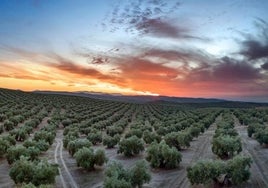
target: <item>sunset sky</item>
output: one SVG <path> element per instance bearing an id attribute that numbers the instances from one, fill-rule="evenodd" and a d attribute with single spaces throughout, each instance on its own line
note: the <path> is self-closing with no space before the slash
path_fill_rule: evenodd
<path id="1" fill-rule="evenodd" d="M 134 95 L 160 95 L 186 97 L 201 97 L 264 102 L 268 102 L 268 0 L 229 0 L 224 1 L 216 0 L 98 0 L 22 0 L 0 0 L 0 87 L 25 90 L 88 91 L 129 94 Z"/>

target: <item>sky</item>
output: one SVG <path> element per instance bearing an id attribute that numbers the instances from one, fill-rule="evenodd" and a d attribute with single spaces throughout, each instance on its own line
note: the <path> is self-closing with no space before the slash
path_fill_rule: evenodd
<path id="1" fill-rule="evenodd" d="M 27 91 L 40 90 L 71 91 L 89 91 L 94 92 L 117 93 L 128 95 L 158 95 L 188 97 L 218 98 L 259 102 L 268 102 L 268 0 L 228 0 L 224 1 L 216 0 L 100 0 L 96 1 L 80 0 L 23 0 L 0 0 L 0 87 Z"/>

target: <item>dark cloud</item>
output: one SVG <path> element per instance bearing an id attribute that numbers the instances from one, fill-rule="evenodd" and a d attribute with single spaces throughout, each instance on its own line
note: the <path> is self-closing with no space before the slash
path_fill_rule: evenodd
<path id="1" fill-rule="evenodd" d="M 108 58 L 98 57 L 93 57 L 91 63 L 94 64 L 104 64 L 108 63 Z"/>
<path id="2" fill-rule="evenodd" d="M 215 76 L 218 80 L 235 82 L 238 81 L 248 81 L 257 79 L 262 77 L 261 76 L 259 70 L 260 69 L 255 68 L 251 65 L 245 62 L 238 61 L 234 59 L 228 57 L 224 57 L 223 59 L 222 57 L 222 63 L 218 64 L 219 65 L 214 68 L 213 72 L 214 78 Z"/>
<path id="3" fill-rule="evenodd" d="M 235 84 L 239 84 L 243 82 L 246 82 L 255 83 L 257 79 L 262 79 L 263 75 L 260 73 L 260 69 L 254 67 L 250 64 L 246 62 L 236 60 L 228 57 L 223 57 L 225 58 L 218 59 L 214 59 L 215 63 L 216 61 L 219 63 L 213 64 L 214 63 L 207 64 L 203 64 L 203 66 L 189 70 L 188 74 L 186 78 L 186 82 L 190 83 L 193 82 L 215 82 L 220 84 L 223 83 L 227 83 L 232 85 Z"/>
<path id="4" fill-rule="evenodd" d="M 268 70 L 268 62 L 267 62 L 263 64 L 262 64 L 261 68 L 265 70 Z"/>
<path id="5" fill-rule="evenodd" d="M 247 40 L 242 43 L 243 47 L 242 46 L 243 50 L 240 53 L 246 57 L 250 60 L 254 60 L 266 57 L 268 57 L 268 43 L 263 44 L 263 42 L 255 40 Z"/>
<path id="6" fill-rule="evenodd" d="M 179 49 L 169 50 L 158 48 L 151 48 L 153 49 L 144 50 L 144 54 L 143 52 L 140 56 L 145 57 L 156 57 L 167 60 L 166 61 L 166 62 L 173 61 L 177 61 L 181 63 L 188 64 L 192 61 L 198 62 L 199 65 L 210 63 L 212 63 L 214 62 L 213 57 L 203 51 L 195 49 Z"/>
<path id="7" fill-rule="evenodd" d="M 241 44 L 241 48 L 240 54 L 241 54 L 247 58 L 249 60 L 256 60 L 262 58 L 268 58 L 268 23 L 261 19 L 257 19 L 257 20 L 255 23 L 256 28 L 259 30 L 259 35 L 257 36 L 251 36 L 250 34 L 244 35 L 246 38 Z"/>
<path id="8" fill-rule="evenodd" d="M 141 34 L 146 34 L 157 37 L 172 38 L 198 38 L 190 35 L 188 35 L 189 31 L 188 29 L 174 25 L 175 24 L 171 22 L 173 21 L 165 20 L 160 18 L 156 18 L 152 19 L 144 17 L 142 19 L 135 23 L 135 27 L 140 33 Z"/>

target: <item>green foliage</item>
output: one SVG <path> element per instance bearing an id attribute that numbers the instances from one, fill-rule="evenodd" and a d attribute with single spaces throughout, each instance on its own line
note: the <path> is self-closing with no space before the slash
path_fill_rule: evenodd
<path id="1" fill-rule="evenodd" d="M 34 167 L 34 174 L 32 180 L 32 182 L 33 184 L 38 186 L 42 184 L 54 184 L 55 182 L 55 178 L 58 174 L 59 175 L 58 165 L 56 164 L 51 164 L 46 161 L 42 160 L 41 161 L 37 163 Z"/>
<path id="2" fill-rule="evenodd" d="M 44 160 L 32 162 L 27 159 L 29 158 L 23 157 L 22 157 L 14 163 L 11 168 L 9 174 L 10 176 L 16 184 L 21 183 L 27 183 L 27 184 L 31 182 L 33 185 L 38 186 L 42 184 L 51 184 L 55 183 L 55 177 L 59 174 L 58 167 L 56 164 L 51 164 Z"/>
<path id="3" fill-rule="evenodd" d="M 106 131 L 107 135 L 114 136 L 114 135 L 123 133 L 123 128 L 119 126 L 110 126 L 106 128 Z"/>
<path id="4" fill-rule="evenodd" d="M 0 114 L 0 122 L 2 122 L 7 119 L 7 116 L 4 114 Z"/>
<path id="5" fill-rule="evenodd" d="M 89 133 L 87 137 L 88 140 L 94 145 L 98 144 L 96 143 L 101 143 L 102 141 L 102 133 L 99 131 L 95 133 Z"/>
<path id="6" fill-rule="evenodd" d="M 165 135 L 164 139 L 166 143 L 167 144 L 172 147 L 174 147 L 179 150 L 181 150 L 183 148 L 188 147 L 190 146 L 190 142 L 192 137 L 191 136 L 188 132 L 174 132 L 170 133 L 166 135 Z"/>
<path id="7" fill-rule="evenodd" d="M 73 140 L 69 142 L 67 148 L 69 152 L 69 154 L 73 156 L 78 150 L 84 147 L 89 148 L 92 146 L 91 142 L 89 140 L 85 139 L 75 139 L 77 140 Z"/>
<path id="8" fill-rule="evenodd" d="M 3 137 L 1 138 L 9 142 L 9 145 L 15 145 L 16 143 L 15 136 L 11 136 L 10 134 L 8 135 L 1 136 Z"/>
<path id="9" fill-rule="evenodd" d="M 27 130 L 24 128 L 18 128 L 20 129 L 15 129 L 11 131 L 10 130 L 10 134 L 13 136 L 14 135 L 16 140 L 19 141 L 24 141 L 28 136 Z"/>
<path id="10" fill-rule="evenodd" d="M 38 156 L 41 152 L 38 148 L 34 147 L 28 147 L 27 150 L 27 156 L 29 156 L 29 159 L 33 161 L 33 160 L 37 160 L 38 158 Z"/>
<path id="11" fill-rule="evenodd" d="M 191 184 L 207 184 L 213 180 L 217 181 L 216 180 L 220 175 L 225 173 L 226 169 L 225 163 L 219 160 L 215 161 L 209 160 L 203 160 L 199 161 L 191 167 L 188 167 L 187 170 L 187 176 Z"/>
<path id="12" fill-rule="evenodd" d="M 212 149 L 213 153 L 217 155 L 221 158 L 224 159 L 232 157 L 236 154 L 240 153 L 242 150 L 242 146 L 241 141 L 239 137 L 232 137 L 228 135 L 224 136 L 220 136 L 215 138 L 213 138 L 212 145 Z"/>
<path id="13" fill-rule="evenodd" d="M 44 140 L 40 140 L 36 142 L 35 147 L 37 148 L 41 151 L 47 151 L 49 148 L 49 143 Z"/>
<path id="14" fill-rule="evenodd" d="M 131 181 L 130 173 L 125 169 L 123 167 L 121 163 L 112 162 L 108 167 L 105 172 L 104 188 L 132 188 L 131 184 L 130 180 Z"/>
<path id="15" fill-rule="evenodd" d="M 149 183 L 150 179 L 151 181 L 151 176 L 148 170 L 148 167 L 145 161 L 144 160 L 142 161 L 138 161 L 134 167 L 130 170 L 131 182 L 132 187 L 137 187 L 141 188 L 144 183 Z"/>
<path id="16" fill-rule="evenodd" d="M 0 134 L 4 132 L 4 127 L 1 123 L 0 128 Z"/>
<path id="17" fill-rule="evenodd" d="M 7 151 L 6 158 L 9 164 L 11 164 L 15 162 L 15 161 L 20 159 L 21 156 L 27 156 L 28 158 L 29 154 L 27 148 L 23 147 L 25 146 L 17 145 L 19 146 L 13 146 L 9 147 Z"/>
<path id="18" fill-rule="evenodd" d="M 107 146 L 107 148 L 113 148 L 117 143 L 118 145 L 118 143 L 120 140 L 120 135 L 116 134 L 116 135 L 112 137 L 108 135 L 103 138 L 103 145 Z"/>
<path id="19" fill-rule="evenodd" d="M 141 188 L 144 183 L 148 183 L 150 181 L 151 177 L 150 173 L 149 172 L 148 167 L 145 162 L 146 161 L 138 161 L 132 169 L 128 170 L 123 168 L 122 164 L 114 162 L 110 164 L 109 165 L 105 172 L 105 176 L 104 185 L 105 188 L 130 188 L 137 187 Z"/>
<path id="20" fill-rule="evenodd" d="M 14 129 L 15 125 L 12 121 L 6 120 L 5 120 L 3 124 L 4 127 L 6 131 L 10 131 L 10 130 Z"/>
<path id="21" fill-rule="evenodd" d="M 4 140 L 1 136 L 0 139 L 0 158 L 4 156 L 6 154 L 7 150 L 10 146 L 11 145 L 9 141 L 5 139 Z"/>
<path id="22" fill-rule="evenodd" d="M 157 133 L 146 130 L 146 131 L 143 132 L 143 140 L 144 140 L 146 144 L 151 144 L 153 142 L 157 142 L 158 144 L 161 140 L 161 135 L 160 137 Z"/>
<path id="23" fill-rule="evenodd" d="M 264 128 L 266 129 L 260 129 L 256 132 L 255 137 L 258 142 L 262 145 L 263 144 L 268 144 L 268 128 Z"/>
<path id="24" fill-rule="evenodd" d="M 66 134 L 68 135 L 64 136 L 63 140 L 63 144 L 64 148 L 67 148 L 70 141 L 76 140 L 79 136 L 74 136 L 70 134 Z"/>
<path id="25" fill-rule="evenodd" d="M 199 127 L 195 126 L 191 126 L 188 130 L 189 134 L 193 137 L 198 137 L 201 131 L 201 129 Z"/>
<path id="26" fill-rule="evenodd" d="M 34 174 L 34 164 L 27 159 L 28 158 L 22 157 L 21 156 L 20 160 L 19 160 L 13 164 L 10 170 L 9 175 L 11 178 L 16 184 L 21 183 L 27 183 L 31 182 Z"/>
<path id="27" fill-rule="evenodd" d="M 44 140 L 50 144 L 50 146 L 53 142 L 55 137 L 55 134 L 49 131 L 41 130 L 39 131 L 34 134 L 34 139 L 35 141 Z"/>
<path id="28" fill-rule="evenodd" d="M 132 136 L 137 136 L 138 138 L 142 138 L 143 132 L 139 129 L 131 129 L 125 136 L 125 138 L 128 138 Z"/>
<path id="29" fill-rule="evenodd" d="M 228 129 L 221 128 L 217 128 L 219 129 L 216 129 L 214 136 L 215 137 L 217 137 L 225 135 L 234 136 L 232 137 L 238 136 L 238 134 L 236 130 L 232 128 L 226 128 Z"/>
<path id="30" fill-rule="evenodd" d="M 250 172 L 249 169 L 251 165 L 252 161 L 253 160 L 249 157 L 235 156 L 231 161 L 230 159 L 227 163 L 227 172 L 228 176 L 226 177 L 230 178 L 233 184 L 238 185 L 248 180 L 250 176 Z"/>
<path id="31" fill-rule="evenodd" d="M 182 155 L 180 153 L 175 147 L 171 147 L 166 144 L 165 141 L 161 141 L 158 145 L 158 143 L 153 143 L 148 147 L 147 152 L 146 160 L 149 161 L 151 166 L 155 168 L 174 168 L 178 167 L 182 159 Z"/>
<path id="32" fill-rule="evenodd" d="M 65 127 L 70 126 L 72 122 L 70 119 L 66 119 L 62 121 L 62 125 Z"/>
<path id="33" fill-rule="evenodd" d="M 80 149 L 74 154 L 75 160 L 76 158 L 77 165 L 78 167 L 82 167 L 88 170 L 93 170 L 95 164 L 100 166 L 104 164 L 108 159 L 106 157 L 104 153 L 104 151 L 98 150 L 94 153 L 93 149 L 92 148 L 88 148 L 84 147 Z"/>
<path id="34" fill-rule="evenodd" d="M 250 176 L 250 174 L 249 169 L 252 162 L 251 158 L 247 157 L 240 156 L 236 156 L 232 159 L 225 162 L 218 160 L 213 161 L 211 160 L 202 160 L 197 162 L 192 166 L 187 168 L 187 176 L 191 184 L 207 184 L 212 181 L 223 184 L 224 182 L 220 177 L 222 176 L 226 178 L 233 184 L 238 185 L 248 180 Z"/>
<path id="35" fill-rule="evenodd" d="M 142 150 L 143 152 L 144 148 L 143 141 L 137 137 L 135 136 L 131 136 L 133 137 L 126 138 L 120 141 L 119 144 L 119 148 L 117 152 L 118 153 L 122 153 L 126 156 L 128 157 L 133 156 L 139 154 Z"/>

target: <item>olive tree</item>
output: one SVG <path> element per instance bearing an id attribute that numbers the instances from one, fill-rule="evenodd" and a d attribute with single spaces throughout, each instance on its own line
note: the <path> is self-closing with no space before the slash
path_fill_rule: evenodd
<path id="1" fill-rule="evenodd" d="M 100 166 L 104 164 L 108 159 L 107 159 L 103 150 L 97 150 L 94 154 L 94 150 L 91 148 L 84 147 L 80 149 L 74 154 L 75 160 L 76 158 L 77 165 L 78 167 L 82 167 L 88 170 L 93 170 L 95 164 Z"/>
<path id="2" fill-rule="evenodd" d="M 101 143 L 102 141 L 102 133 L 99 131 L 95 133 L 89 133 L 87 137 L 88 140 L 94 145 L 98 144 L 96 143 Z"/>
<path id="3" fill-rule="evenodd" d="M 144 183 L 149 183 L 150 179 L 151 181 L 151 176 L 148 169 L 148 166 L 144 160 L 140 161 L 138 161 L 135 165 L 130 171 L 131 183 L 132 187 L 137 187 L 141 188 Z"/>
<path id="4" fill-rule="evenodd" d="M 15 183 L 15 184 L 22 183 L 28 183 L 32 181 L 32 178 L 34 174 L 34 164 L 25 157 L 21 157 L 20 160 L 16 161 L 12 166 L 9 172 L 9 175 L 11 178 Z"/>
<path id="5" fill-rule="evenodd" d="M 2 157 L 6 154 L 8 147 L 9 149 L 10 143 L 8 141 L 2 138 L 0 138 L 0 158 Z"/>
<path id="6" fill-rule="evenodd" d="M 268 144 L 268 128 L 264 129 L 263 130 L 261 129 L 257 131 L 255 136 L 257 141 L 262 145 L 263 144 Z"/>
<path id="7" fill-rule="evenodd" d="M 131 136 L 133 137 L 126 138 L 120 141 L 119 144 L 119 148 L 117 152 L 118 153 L 122 153 L 126 156 L 128 157 L 133 156 L 140 153 L 140 152 L 144 150 L 144 146 L 143 141 L 136 136 Z"/>
<path id="8" fill-rule="evenodd" d="M 214 161 L 212 160 L 202 160 L 197 162 L 192 166 L 187 168 L 187 176 L 191 184 L 207 184 L 211 182 L 212 181 L 216 182 L 218 177 L 226 172 L 226 167 L 224 162 L 219 160 Z"/>
<path id="9" fill-rule="evenodd" d="M 14 129 L 15 125 L 12 121 L 6 120 L 5 120 L 3 124 L 4 127 L 6 131 L 10 131 L 10 130 Z"/>
<path id="10" fill-rule="evenodd" d="M 50 145 L 53 144 L 54 138 L 55 138 L 55 134 L 49 131 L 42 130 L 37 132 L 34 134 L 34 140 L 38 141 L 40 140 L 44 140 L 50 144 Z"/>
<path id="11" fill-rule="evenodd" d="M 174 168 L 178 167 L 182 159 L 182 155 L 181 154 L 175 147 L 171 147 L 164 142 L 166 141 L 162 141 L 158 144 L 159 143 L 153 143 L 148 147 L 147 152 L 146 160 L 149 161 L 150 165 L 154 168 Z"/>
<path id="12" fill-rule="evenodd" d="M 187 176 L 191 184 L 207 184 L 211 182 L 222 184 L 227 184 L 232 183 L 230 184 L 238 185 L 248 180 L 250 176 L 250 172 L 249 169 L 252 162 L 251 158 L 237 155 L 239 156 L 236 156 L 232 159 L 225 162 L 218 160 L 212 161 L 214 160 L 202 160 L 197 162 L 193 165 L 192 166 L 187 168 Z"/>
<path id="13" fill-rule="evenodd" d="M 34 174 L 32 179 L 32 183 L 37 186 L 38 186 L 42 184 L 53 184 L 55 183 L 55 179 L 57 175 L 59 175 L 58 165 L 57 164 L 53 164 L 47 163 L 49 162 L 45 160 L 41 160 L 41 161 L 34 165 Z"/>
<path id="14" fill-rule="evenodd" d="M 38 186 L 42 184 L 51 184 L 55 183 L 55 178 L 59 173 L 58 169 L 58 165 L 49 163 L 45 160 L 37 161 L 31 162 L 33 161 L 29 161 L 27 157 L 22 157 L 14 163 L 11 168 L 9 174 L 11 178 L 16 184 L 23 183 L 30 183 L 30 182 L 36 186 Z"/>
<path id="15" fill-rule="evenodd" d="M 231 181 L 233 184 L 238 185 L 246 181 L 250 178 L 250 173 L 249 169 L 251 165 L 252 161 L 253 160 L 249 157 L 238 156 L 240 155 L 236 156 L 231 160 L 230 159 L 227 163 L 227 172 L 228 176 L 227 176 Z"/>
<path id="16" fill-rule="evenodd" d="M 154 132 L 151 132 L 147 130 L 143 132 L 143 140 L 144 140 L 146 144 L 151 144 L 153 142 L 158 142 L 158 144 L 161 140 L 161 136 Z"/>
<path id="17" fill-rule="evenodd" d="M 9 164 L 11 164 L 15 162 L 15 161 L 20 159 L 21 156 L 29 156 L 29 154 L 27 148 L 23 147 L 25 146 L 17 145 L 19 146 L 12 146 L 9 148 L 8 148 L 6 156 L 6 158 Z"/>
<path id="18" fill-rule="evenodd" d="M 113 137 L 108 135 L 104 136 L 103 141 L 103 145 L 107 146 L 107 148 L 113 148 L 117 143 L 118 145 L 118 143 L 120 140 L 120 136 L 117 134 L 114 136 Z"/>
<path id="19" fill-rule="evenodd" d="M 77 140 L 73 140 L 69 142 L 67 148 L 69 152 L 70 155 L 72 156 L 80 149 L 84 147 L 89 148 L 92 146 L 91 142 L 89 140 L 85 139 L 75 139 Z"/>
<path id="20" fill-rule="evenodd" d="M 138 129 L 130 129 L 130 131 L 126 133 L 125 138 L 128 138 L 132 136 L 138 136 L 136 137 L 141 138 L 143 134 L 142 130 Z"/>
<path id="21" fill-rule="evenodd" d="M 109 165 L 105 172 L 105 176 L 104 185 L 105 188 L 115 188 L 113 187 L 120 188 L 130 188 L 137 187 L 141 188 L 144 183 L 148 183 L 150 181 L 151 177 L 150 172 L 149 174 L 148 166 L 145 161 L 138 161 L 133 168 L 130 169 L 130 170 L 123 168 L 122 164 L 114 162 L 110 164 Z"/>
<path id="22" fill-rule="evenodd" d="M 236 154 L 240 153 L 242 150 L 242 145 L 241 141 L 239 137 L 232 137 L 228 135 L 224 135 L 226 136 L 221 136 L 214 138 L 213 137 L 212 144 L 212 149 L 213 153 L 217 155 L 221 158 L 224 159 L 232 157 Z"/>
<path id="23" fill-rule="evenodd" d="M 164 139 L 166 143 L 167 144 L 172 147 L 172 146 L 178 149 L 179 150 L 181 150 L 183 148 L 188 147 L 190 146 L 191 136 L 189 133 L 185 132 L 172 132 L 170 133 L 165 135 Z"/>
<path id="24" fill-rule="evenodd" d="M 131 178 L 130 174 L 128 170 L 124 169 L 121 163 L 113 162 L 108 166 L 108 167 L 105 172 L 104 188 L 132 188 L 131 183 Z"/>

